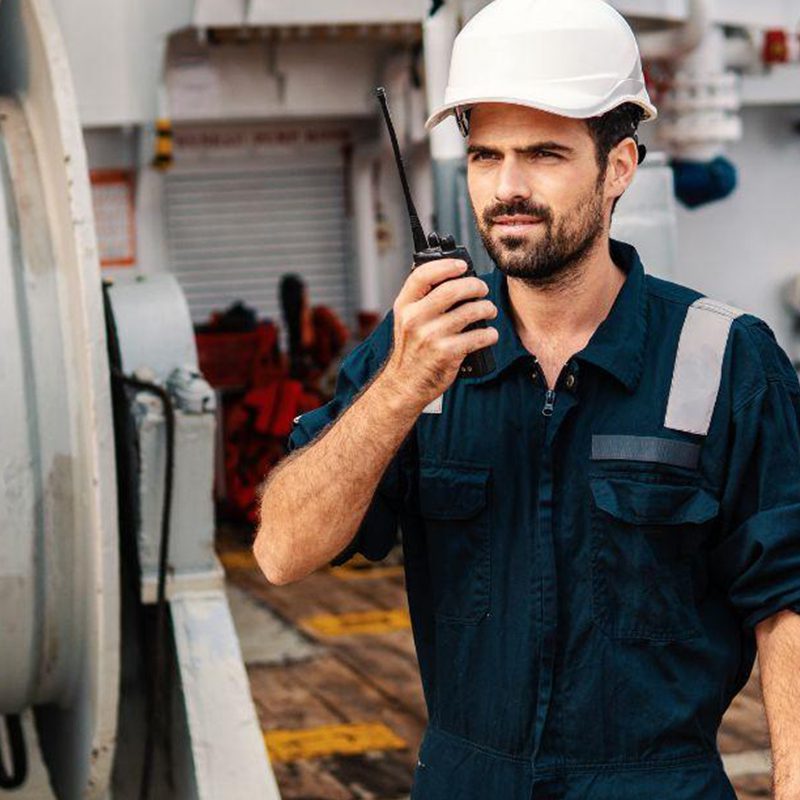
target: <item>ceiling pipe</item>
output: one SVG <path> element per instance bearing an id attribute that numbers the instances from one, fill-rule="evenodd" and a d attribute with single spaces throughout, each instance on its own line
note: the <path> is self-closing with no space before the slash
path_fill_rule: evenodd
<path id="1" fill-rule="evenodd" d="M 644 61 L 662 62 L 670 74 L 669 84 L 659 99 L 660 116 L 656 136 L 668 153 L 673 170 L 676 196 L 687 207 L 696 208 L 729 196 L 736 188 L 738 181 L 737 168 L 725 155 L 727 145 L 741 138 L 742 132 L 738 78 L 730 69 L 732 63 L 746 63 L 749 59 L 748 48 L 730 45 L 723 28 L 711 20 L 710 0 L 689 0 L 688 20 L 678 29 L 641 34 L 638 40 Z"/>
<path id="2" fill-rule="evenodd" d="M 640 33 L 638 38 L 641 55 L 645 61 L 675 61 L 692 52 L 700 45 L 706 32 L 711 24 L 710 4 L 708 0 L 688 0 L 688 16 L 686 22 L 677 28 L 661 31 Z"/>

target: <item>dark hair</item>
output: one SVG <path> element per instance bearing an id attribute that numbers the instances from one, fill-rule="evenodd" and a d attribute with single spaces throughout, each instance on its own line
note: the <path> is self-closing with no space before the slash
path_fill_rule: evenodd
<path id="1" fill-rule="evenodd" d="M 628 137 L 636 138 L 637 129 L 644 116 L 644 112 L 641 107 L 633 103 L 626 103 L 598 117 L 593 117 L 586 120 L 587 127 L 595 143 L 598 164 L 602 170 L 606 168 L 608 156 L 613 148 Z"/>
<path id="2" fill-rule="evenodd" d="M 597 163 L 600 170 L 599 181 L 604 179 L 608 166 L 608 158 L 612 149 L 625 139 L 631 137 L 638 142 L 637 133 L 638 127 L 644 116 L 644 112 L 641 107 L 633 103 L 625 103 L 598 117 L 593 117 L 586 120 L 587 127 L 595 145 Z M 620 198 L 616 199 L 612 208 L 612 215 L 616 207 Z"/>

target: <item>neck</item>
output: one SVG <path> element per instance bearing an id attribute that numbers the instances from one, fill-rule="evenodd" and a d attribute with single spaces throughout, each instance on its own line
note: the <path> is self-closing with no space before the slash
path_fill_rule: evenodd
<path id="1" fill-rule="evenodd" d="M 525 347 L 541 360 L 556 361 L 563 364 L 576 352 L 584 348 L 597 328 L 608 315 L 625 280 L 625 275 L 610 258 L 608 237 L 604 235 L 565 281 L 542 287 L 531 286 L 518 279 L 508 278 L 509 300 L 516 329 Z"/>

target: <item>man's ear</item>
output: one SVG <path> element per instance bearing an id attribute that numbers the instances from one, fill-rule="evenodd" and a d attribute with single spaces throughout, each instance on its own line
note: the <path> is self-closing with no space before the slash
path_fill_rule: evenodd
<path id="1" fill-rule="evenodd" d="M 631 136 L 621 142 L 609 153 L 606 177 L 606 189 L 607 197 L 613 200 L 622 196 L 629 187 L 635 176 L 639 161 L 639 152 L 637 143 Z"/>

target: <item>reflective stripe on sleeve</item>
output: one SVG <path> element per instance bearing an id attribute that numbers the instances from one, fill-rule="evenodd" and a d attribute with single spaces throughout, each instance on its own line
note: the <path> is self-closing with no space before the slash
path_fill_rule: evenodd
<path id="1" fill-rule="evenodd" d="M 664 427 L 669 429 L 703 436 L 707 435 L 720 388 L 723 363 L 732 322 L 746 312 L 703 297 L 689 308 L 680 338 L 673 374 Z"/>

